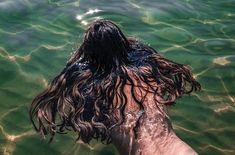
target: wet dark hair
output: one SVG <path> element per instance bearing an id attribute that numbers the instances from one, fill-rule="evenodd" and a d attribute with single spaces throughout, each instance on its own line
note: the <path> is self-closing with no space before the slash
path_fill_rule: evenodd
<path id="1" fill-rule="evenodd" d="M 131 86 L 131 95 L 135 103 L 139 106 L 139 110 L 144 110 L 143 101 L 147 93 L 154 93 L 154 101 L 160 104 L 171 105 L 175 103 L 176 99 L 180 97 L 184 94 L 188 94 L 195 90 L 200 90 L 200 84 L 193 78 L 191 70 L 186 66 L 164 58 L 152 48 L 146 45 L 141 43 L 134 39 L 126 38 L 117 25 L 110 21 L 106 20 L 99 20 L 92 23 L 86 31 L 83 41 L 81 45 L 68 61 L 65 67 L 60 74 L 56 76 L 45 90 L 35 97 L 30 108 L 30 118 L 37 132 L 44 136 L 50 134 L 51 136 L 50 143 L 56 133 L 65 133 L 72 130 L 78 133 L 77 140 L 81 139 L 84 143 L 89 143 L 91 139 L 98 139 L 106 143 L 111 143 L 111 132 L 112 128 L 121 124 L 125 121 L 124 109 L 129 100 L 124 90 L 125 85 Z M 145 86 L 136 84 L 136 81 L 143 82 Z M 143 92 L 141 96 L 136 93 L 137 89 Z"/>

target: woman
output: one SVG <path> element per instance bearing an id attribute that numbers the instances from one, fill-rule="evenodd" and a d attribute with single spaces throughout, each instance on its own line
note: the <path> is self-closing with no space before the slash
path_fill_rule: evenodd
<path id="1" fill-rule="evenodd" d="M 165 107 L 174 104 L 176 100 L 184 94 L 188 94 L 195 90 L 200 90 L 200 84 L 193 77 L 191 72 L 187 67 L 164 58 L 157 53 L 154 49 L 135 40 L 130 38 L 126 38 L 117 25 L 110 21 L 106 20 L 97 20 L 89 26 L 85 34 L 83 42 L 80 47 L 69 60 L 61 73 L 55 77 L 48 87 L 33 100 L 30 110 L 30 117 L 36 131 L 43 135 L 51 134 L 50 142 L 56 133 L 66 133 L 67 130 L 72 130 L 78 133 L 77 140 L 81 139 L 84 143 L 89 143 L 91 139 L 97 139 L 105 143 L 114 142 L 121 155 L 147 155 L 196 154 L 194 150 L 177 137 L 174 133 L 167 113 Z"/>

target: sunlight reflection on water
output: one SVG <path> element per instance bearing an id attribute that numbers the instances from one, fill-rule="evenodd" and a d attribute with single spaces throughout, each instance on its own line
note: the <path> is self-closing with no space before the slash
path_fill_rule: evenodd
<path id="1" fill-rule="evenodd" d="M 36 154 L 92 154 L 113 155 L 118 154 L 112 145 L 106 146 L 93 141 L 90 146 L 79 143 L 74 143 L 75 136 L 71 133 L 67 135 L 57 135 L 54 143 L 49 145 L 36 134 L 29 120 L 28 109 L 33 97 L 41 91 L 55 75 L 59 73 L 65 64 L 69 55 L 81 42 L 84 30 L 89 23 L 99 18 L 110 19 L 119 25 L 128 36 L 133 36 L 155 48 L 160 53 L 166 57 L 180 63 L 190 65 L 196 78 L 201 82 L 203 90 L 198 93 L 183 97 L 170 111 L 172 122 L 177 134 L 200 154 L 234 154 L 235 124 L 234 117 L 235 95 L 235 60 L 234 53 L 235 49 L 234 8 L 235 4 L 234 0 L 222 1 L 217 0 L 211 1 L 171 0 L 125 1 L 108 1 L 83 0 L 79 1 L 65 0 L 44 0 L 40 1 L 32 0 L 2 0 L 0 4 L 0 77 L 0 154 L 14 154 L 19 155 Z"/>

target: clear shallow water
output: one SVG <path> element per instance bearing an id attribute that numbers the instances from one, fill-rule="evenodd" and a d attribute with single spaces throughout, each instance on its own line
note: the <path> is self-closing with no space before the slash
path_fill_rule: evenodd
<path id="1" fill-rule="evenodd" d="M 111 19 L 119 25 L 127 35 L 137 37 L 142 41 L 149 44 L 166 57 L 177 62 L 190 65 L 196 77 L 202 85 L 203 90 L 198 93 L 183 97 L 176 105 L 170 108 L 170 113 L 173 125 L 177 134 L 200 154 L 229 155 L 235 154 L 235 37 L 235 0 L 215 0 L 211 1 L 207 0 L 148 0 L 144 1 L 136 0 L 123 1 L 119 0 L 100 1 L 90 0 L 75 1 L 69 0 L 50 0 L 46 1 L 26 0 L 0 0 L 0 7 L 0 154 L 29 155 L 56 155 L 60 154 L 69 155 L 118 155 L 114 147 L 110 145 L 106 146 L 95 142 L 90 146 L 74 142 L 75 134 L 57 135 L 53 143 L 49 145 L 35 133 L 29 120 L 28 109 L 34 96 L 41 91 L 54 76 L 61 71 L 66 62 L 69 55 L 81 42 L 84 30 L 88 23 L 98 18 Z"/>

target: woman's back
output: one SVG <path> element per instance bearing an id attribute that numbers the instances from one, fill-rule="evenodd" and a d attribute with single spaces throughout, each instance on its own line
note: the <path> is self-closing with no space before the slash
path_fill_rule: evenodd
<path id="1" fill-rule="evenodd" d="M 166 106 L 155 102 L 153 99 L 153 94 L 149 93 L 147 94 L 145 99 L 143 102 L 144 107 L 144 111 L 140 111 L 137 105 L 135 104 L 131 95 L 131 88 L 128 84 L 124 90 L 127 95 L 129 102 L 126 107 L 125 112 L 125 121 L 119 126 L 115 127 L 112 131 L 112 140 L 115 145 L 119 151 L 121 155 L 196 155 L 197 153 L 189 146 L 176 136 L 173 130 L 170 120 L 167 113 Z M 140 92 L 137 92 L 138 95 L 141 96 Z"/>

